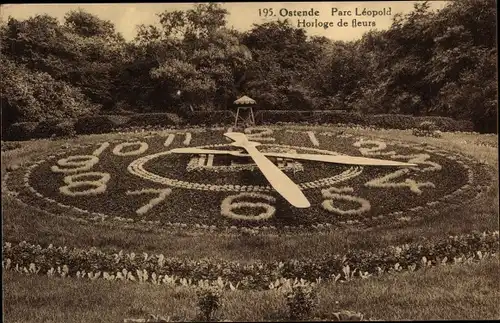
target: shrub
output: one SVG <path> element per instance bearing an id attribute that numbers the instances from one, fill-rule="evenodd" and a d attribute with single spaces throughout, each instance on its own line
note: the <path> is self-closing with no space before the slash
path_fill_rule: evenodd
<path id="1" fill-rule="evenodd" d="M 300 285 L 296 286 L 293 286 L 292 289 L 285 294 L 287 306 L 288 306 L 290 319 L 295 320 L 299 320 L 306 319 L 310 318 L 315 306 L 317 305 L 317 295 L 313 287 L 304 285 Z"/>
<path id="2" fill-rule="evenodd" d="M 449 131 L 454 131 L 471 132 L 474 130 L 474 126 L 475 127 L 473 122 L 468 120 L 456 120 L 454 126 L 455 124 L 455 128 Z"/>
<path id="3" fill-rule="evenodd" d="M 6 142 L 2 141 L 1 144 L 1 151 L 7 151 L 17 149 L 22 147 L 21 143 L 17 142 Z"/>
<path id="4" fill-rule="evenodd" d="M 116 126 L 114 122 L 104 115 L 100 115 L 96 116 L 79 118 L 76 122 L 74 127 L 77 134 L 92 134 L 107 133 L 112 131 Z"/>
<path id="5" fill-rule="evenodd" d="M 115 114 L 111 115 L 106 115 L 107 118 L 112 121 L 115 125 L 120 126 L 121 126 L 125 125 L 130 121 L 131 117 L 126 115 L 118 115 Z"/>
<path id="6" fill-rule="evenodd" d="M 18 123 L 15 123 L 11 125 L 11 126 L 7 128 L 5 136 L 7 140 L 16 140 L 20 141 L 27 140 L 33 138 L 34 132 L 38 125 L 38 122 L 22 122 Z"/>
<path id="7" fill-rule="evenodd" d="M 332 321 L 362 321 L 367 320 L 362 313 L 360 313 L 349 311 L 344 310 L 336 313 L 333 313 L 333 317 Z"/>
<path id="8" fill-rule="evenodd" d="M 356 112 L 344 111 L 328 111 L 327 113 L 323 113 L 319 114 L 320 120 L 317 122 L 322 123 L 339 124 L 337 123 L 346 124 L 359 124 L 361 125 L 366 123 L 366 116 Z"/>
<path id="9" fill-rule="evenodd" d="M 76 136 L 75 125 L 75 121 L 71 120 L 64 120 L 64 121 L 57 123 L 55 127 L 57 137 L 58 136 L 68 137 L 72 137 Z"/>
<path id="10" fill-rule="evenodd" d="M 366 116 L 364 125 L 380 128 L 406 130 L 416 128 L 423 122 L 430 122 L 434 124 L 437 130 L 446 131 L 471 131 L 473 128 L 473 123 L 465 120 L 456 120 L 447 117 L 429 116 L 417 117 L 417 116 L 397 114 L 380 114 L 376 115 L 370 115 Z"/>
<path id="11" fill-rule="evenodd" d="M 310 111 L 299 111 L 277 110 L 258 110 L 256 113 L 256 121 L 260 123 L 267 124 L 274 124 L 280 122 L 307 122 L 314 112 Z"/>
<path id="12" fill-rule="evenodd" d="M 132 115 L 129 120 L 125 125 L 128 127 L 135 127 L 158 126 L 172 126 L 177 125 L 182 121 L 178 118 L 174 118 L 178 115 L 171 116 L 174 114 L 166 113 L 148 113 L 146 114 L 142 114 Z"/>
<path id="13" fill-rule="evenodd" d="M 434 131 L 438 129 L 435 123 L 431 121 L 424 121 L 419 124 L 418 129 L 426 131 Z"/>
<path id="14" fill-rule="evenodd" d="M 372 115 L 367 118 L 367 125 L 372 126 L 379 128 L 392 129 L 413 129 L 416 125 L 416 117 L 410 115 L 392 114 L 381 114 L 377 115 Z"/>
<path id="15" fill-rule="evenodd" d="M 307 115 L 311 115 L 313 113 L 310 111 L 295 111 L 273 110 L 258 110 L 255 114 L 256 120 L 258 123 L 269 124 L 274 124 L 280 122 L 305 122 L 307 119 Z"/>
<path id="16" fill-rule="evenodd" d="M 435 124 L 438 130 L 449 132 L 454 131 L 460 131 L 464 132 L 468 131 L 472 131 L 475 125 L 471 121 L 465 120 L 455 120 L 451 118 L 446 117 L 432 116 L 425 116 L 423 117 L 416 117 L 416 122 L 418 122 L 417 126 L 422 122 L 429 121 Z"/>
<path id="17" fill-rule="evenodd" d="M 413 135 L 418 136 L 437 137 L 441 137 L 441 131 L 438 130 L 438 128 L 434 122 L 430 121 L 424 121 L 419 124 L 417 128 L 413 129 Z"/>
<path id="18" fill-rule="evenodd" d="M 198 302 L 197 303 L 204 321 L 210 321 L 214 318 L 215 312 L 219 309 L 222 304 L 221 299 L 221 294 L 220 290 L 215 287 L 203 287 L 197 290 Z"/>
<path id="19" fill-rule="evenodd" d="M 36 128 L 33 133 L 33 138 L 48 138 L 53 137 L 72 136 L 76 134 L 74 127 L 74 121 L 70 120 L 47 120 L 40 122 Z"/>
<path id="20" fill-rule="evenodd" d="M 54 135 L 55 135 L 55 130 L 56 126 L 59 121 L 57 120 L 46 120 L 39 122 L 34 132 L 33 133 L 33 138 L 48 138 Z"/>
<path id="21" fill-rule="evenodd" d="M 179 114 L 171 113 L 166 113 L 171 121 L 176 125 L 181 125 L 185 123 L 185 120 L 178 115 Z"/>
<path id="22" fill-rule="evenodd" d="M 335 110 L 299 111 L 281 110 L 261 110 L 256 112 L 256 119 L 259 123 L 272 124 L 280 122 L 305 123 L 326 124 L 324 123 L 335 124 L 339 123 L 346 124 L 352 123 L 361 124 L 364 122 L 364 118 L 362 114 L 347 111 Z"/>
<path id="23" fill-rule="evenodd" d="M 185 118 L 186 118 L 185 122 L 189 125 L 200 125 L 200 126 L 204 125 L 208 126 L 209 125 L 213 126 L 214 125 L 225 125 L 234 123 L 235 117 L 235 112 L 228 110 L 216 110 L 214 111 L 197 111 L 186 113 Z"/>

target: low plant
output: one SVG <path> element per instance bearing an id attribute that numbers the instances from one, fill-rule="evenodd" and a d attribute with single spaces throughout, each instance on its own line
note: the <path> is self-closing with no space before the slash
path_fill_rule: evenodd
<path id="1" fill-rule="evenodd" d="M 60 122 L 55 125 L 56 136 L 67 137 L 74 137 L 76 136 L 75 125 L 74 121 L 70 120 L 65 120 L 61 122 Z"/>
<path id="2" fill-rule="evenodd" d="M 1 144 L 1 150 L 2 152 L 12 150 L 19 148 L 21 148 L 21 143 L 17 142 L 6 142 L 2 141 Z"/>
<path id="3" fill-rule="evenodd" d="M 423 121 L 417 127 L 413 129 L 413 135 L 421 137 L 441 137 L 441 131 L 438 130 L 438 127 L 434 122 L 430 121 Z"/>
<path id="4" fill-rule="evenodd" d="M 75 130 L 77 134 L 91 134 L 108 133 L 112 131 L 116 127 L 115 123 L 106 116 L 102 115 L 97 115 L 99 116 L 83 117 L 78 119 L 75 124 Z"/>
<path id="5" fill-rule="evenodd" d="M 205 321 L 214 321 L 216 311 L 220 308 L 222 304 L 221 293 L 220 289 L 216 287 L 212 286 L 203 286 L 198 289 L 196 294 L 198 299 L 197 305 L 201 313 L 202 319 Z"/>
<path id="6" fill-rule="evenodd" d="M 235 115 L 234 111 L 226 110 L 216 110 L 214 111 L 202 111 L 186 112 L 184 116 L 185 120 L 188 125 L 210 126 L 217 125 L 229 125 L 234 123 Z"/>
<path id="7" fill-rule="evenodd" d="M 418 128 L 421 130 L 432 131 L 438 130 L 437 126 L 434 122 L 430 121 L 424 121 L 420 123 Z"/>
<path id="8" fill-rule="evenodd" d="M 302 320 L 310 318 L 312 313 L 318 302 L 317 294 L 312 285 L 298 285 L 296 286 L 292 286 L 291 290 L 285 293 L 286 301 L 289 311 L 289 318 L 293 320 Z"/>
<path id="9" fill-rule="evenodd" d="M 129 121 L 123 126 L 127 127 L 138 127 L 159 126 L 163 127 L 174 126 L 182 122 L 175 114 L 169 113 L 149 113 L 145 114 L 139 114 L 133 115 L 129 117 Z"/>
<path id="10" fill-rule="evenodd" d="M 417 270 L 431 266 L 476 261 L 498 252 L 499 243 L 497 231 L 453 236 L 434 242 L 413 243 L 381 249 L 374 253 L 366 251 L 356 250 L 343 255 L 327 254 L 321 259 L 291 259 L 284 262 L 277 261 L 265 263 L 260 262 L 245 264 L 217 259 L 201 259 L 193 260 L 157 255 L 126 253 L 106 253 L 95 248 L 85 249 L 49 246 L 45 247 L 25 242 L 15 243 L 4 241 L 2 269 L 42 275 L 84 278 L 94 280 L 100 278 L 105 280 L 149 282 L 158 285 L 163 284 L 201 287 L 214 285 L 221 289 L 253 289 L 258 290 L 279 288 L 283 286 L 293 286 L 321 280 L 340 281 L 350 281 L 356 278 L 362 279 L 386 273 Z"/>
<path id="11" fill-rule="evenodd" d="M 11 140 L 22 141 L 28 140 L 33 138 L 35 130 L 38 126 L 38 122 L 21 122 L 19 123 L 14 123 L 6 130 L 5 139 Z"/>

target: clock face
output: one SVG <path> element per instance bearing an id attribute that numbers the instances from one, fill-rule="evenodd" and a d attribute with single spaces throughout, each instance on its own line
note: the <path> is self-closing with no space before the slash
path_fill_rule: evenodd
<path id="1" fill-rule="evenodd" d="M 228 129 L 162 131 L 150 135 L 72 147 L 54 155 L 49 155 L 25 170 L 23 183 L 13 183 L 21 200 L 55 214 L 92 221 L 114 221 L 132 223 L 153 223 L 160 226 L 231 228 L 244 226 L 274 229 L 324 227 L 352 225 L 369 226 L 387 222 L 412 221 L 438 213 L 440 206 L 454 200 L 462 202 L 475 196 L 476 192 L 473 188 L 474 167 L 468 159 L 434 147 L 328 132 L 256 127 L 244 129 L 250 140 L 262 143 L 258 148 L 262 152 L 275 152 L 356 156 L 414 163 L 415 167 L 383 167 L 337 164 L 269 157 L 282 171 L 300 187 L 311 203 L 311 207 L 304 209 L 295 208 L 275 191 L 249 157 L 217 154 L 180 154 L 171 151 L 175 148 L 186 147 L 220 150 L 239 150 L 223 135 Z"/>

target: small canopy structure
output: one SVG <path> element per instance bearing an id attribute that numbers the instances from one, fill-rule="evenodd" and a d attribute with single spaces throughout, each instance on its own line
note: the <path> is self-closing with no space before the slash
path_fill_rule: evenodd
<path id="1" fill-rule="evenodd" d="M 246 124 L 250 125 L 255 126 L 255 119 L 253 111 L 253 106 L 256 105 L 256 101 L 248 96 L 244 95 L 238 99 L 233 102 L 235 105 L 237 109 L 234 127 L 236 128 L 238 124 L 238 121 L 241 121 Z M 245 117 L 242 114 L 243 111 L 247 112 Z"/>
<path id="2" fill-rule="evenodd" d="M 245 95 L 241 97 L 233 102 L 235 105 L 242 106 L 246 106 L 255 105 L 256 103 L 257 102 L 253 99 Z"/>

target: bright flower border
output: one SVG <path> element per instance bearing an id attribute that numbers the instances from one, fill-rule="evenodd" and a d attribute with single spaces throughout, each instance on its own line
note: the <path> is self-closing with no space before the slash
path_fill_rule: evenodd
<path id="1" fill-rule="evenodd" d="M 387 247 L 375 252 L 351 251 L 343 255 L 327 254 L 320 260 L 310 259 L 279 261 L 265 263 L 258 261 L 248 264 L 218 259 L 189 259 L 169 258 L 162 255 L 150 255 L 146 253 L 106 253 L 95 248 L 85 249 L 36 245 L 25 241 L 18 243 L 4 242 L 2 266 L 4 270 L 14 270 L 21 273 L 65 277 L 73 277 L 81 279 L 146 282 L 154 284 L 180 285 L 196 287 L 214 285 L 232 290 L 239 289 L 254 289 L 258 290 L 288 288 L 294 285 L 312 285 L 324 282 L 347 282 L 357 279 L 363 279 L 384 274 L 418 270 L 431 266 L 478 261 L 488 257 L 498 257 L 499 243 L 499 231 L 475 233 L 448 237 L 433 243 L 423 242 Z"/>
<path id="2" fill-rule="evenodd" d="M 51 167 L 52 172 L 59 173 L 76 173 L 81 171 L 85 171 L 89 170 L 95 165 L 99 162 L 99 157 L 92 155 L 72 155 L 65 158 L 59 159 L 57 162 L 58 165 L 55 165 Z M 62 168 L 58 166 L 65 166 L 71 168 Z"/>
<path id="3" fill-rule="evenodd" d="M 233 202 L 237 199 L 246 197 L 247 198 L 263 199 L 269 202 L 274 202 L 277 200 L 273 197 L 265 194 L 257 193 L 242 193 L 235 195 L 231 195 L 224 199 L 221 205 L 221 215 L 235 220 L 258 221 L 266 220 L 272 217 L 276 213 L 276 208 L 272 205 L 260 202 Z M 256 216 L 243 215 L 233 212 L 234 209 L 243 208 L 243 207 L 252 208 L 262 208 L 267 211 L 263 212 Z"/>
<path id="4" fill-rule="evenodd" d="M 351 187 L 344 187 L 340 188 L 330 187 L 332 188 L 322 190 L 322 194 L 325 199 L 322 204 L 323 208 L 328 211 L 340 215 L 353 215 L 355 216 L 360 215 L 370 210 L 371 208 L 370 202 L 368 200 L 358 197 L 350 195 L 342 194 L 340 193 L 353 193 L 354 189 Z M 357 209 L 348 210 L 344 210 L 334 207 L 334 200 L 342 200 L 359 203 L 360 207 Z"/>
<path id="5" fill-rule="evenodd" d="M 106 184 L 110 179 L 111 177 L 109 173 L 99 172 L 89 172 L 85 173 L 81 173 L 72 175 L 65 176 L 63 180 L 67 185 L 59 187 L 60 192 L 68 196 L 85 196 L 101 194 L 105 192 L 107 188 Z M 84 190 L 86 191 L 74 191 L 70 189 L 74 188 L 83 187 L 86 186 L 94 186 L 95 188 Z M 76 181 L 79 179 L 91 176 L 96 176 L 100 178 L 97 180 L 92 180 Z"/>
<path id="6" fill-rule="evenodd" d="M 139 141 L 135 141 L 137 142 L 124 142 L 119 144 L 114 147 L 113 151 L 112 151 L 114 155 L 121 156 L 135 156 L 140 155 L 147 151 L 149 147 L 147 143 Z M 138 149 L 126 152 L 121 151 L 125 148 L 128 147 L 136 146 L 134 145 L 139 145 Z"/>

